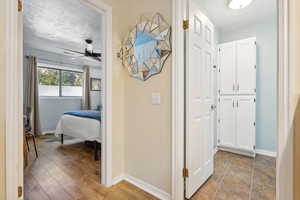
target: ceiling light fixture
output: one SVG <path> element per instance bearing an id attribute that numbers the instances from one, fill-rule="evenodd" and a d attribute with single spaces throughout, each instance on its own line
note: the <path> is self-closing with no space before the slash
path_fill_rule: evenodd
<path id="1" fill-rule="evenodd" d="M 253 0 L 230 0 L 228 5 L 229 7 L 230 8 L 236 10 L 236 9 L 240 9 L 244 8 L 250 4 L 251 4 Z"/>

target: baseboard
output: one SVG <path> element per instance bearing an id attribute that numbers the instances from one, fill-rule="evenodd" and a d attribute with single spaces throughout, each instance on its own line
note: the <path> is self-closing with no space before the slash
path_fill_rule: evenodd
<path id="1" fill-rule="evenodd" d="M 219 150 L 218 147 L 215 147 L 214 152 L 215 155 L 218 151 Z"/>
<path id="2" fill-rule="evenodd" d="M 113 179 L 113 184 L 116 184 L 124 180 L 130 183 L 156 197 L 162 200 L 171 200 L 171 195 L 168 193 L 154 186 L 139 179 L 132 176 L 125 174 L 121 174 L 123 175 L 118 176 Z"/>
<path id="3" fill-rule="evenodd" d="M 256 149 L 256 154 L 265 155 L 265 156 L 274 157 L 276 158 L 277 157 L 277 153 L 275 152 L 270 151 L 261 149 Z"/>
<path id="4" fill-rule="evenodd" d="M 113 185 L 117 184 L 122 181 L 125 180 L 125 176 L 126 175 L 122 174 L 116 177 L 114 177 L 112 181 Z"/>
<path id="5" fill-rule="evenodd" d="M 53 134 L 55 133 L 55 130 L 51 130 L 49 131 L 44 131 L 40 134 L 42 135 Z"/>

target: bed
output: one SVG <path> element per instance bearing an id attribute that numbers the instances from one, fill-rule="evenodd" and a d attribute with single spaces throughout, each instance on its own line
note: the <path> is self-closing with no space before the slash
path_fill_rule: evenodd
<path id="1" fill-rule="evenodd" d="M 97 161 L 97 154 L 98 144 L 96 143 L 101 143 L 101 118 L 100 111 L 88 110 L 79 110 L 81 111 L 76 111 L 66 112 L 62 115 L 57 125 L 56 129 L 55 134 L 57 137 L 61 136 L 61 142 L 63 145 L 63 136 L 66 135 L 84 140 L 85 141 L 90 141 L 95 143 L 95 158 Z"/>

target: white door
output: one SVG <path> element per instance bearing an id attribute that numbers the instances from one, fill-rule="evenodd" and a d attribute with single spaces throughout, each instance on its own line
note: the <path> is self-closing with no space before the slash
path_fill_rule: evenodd
<path id="1" fill-rule="evenodd" d="M 236 47 L 235 42 L 230 42 L 232 43 L 227 43 L 220 45 L 219 46 L 219 80 L 219 93 L 222 95 L 231 95 L 235 94 L 236 76 Z"/>
<path id="2" fill-rule="evenodd" d="M 236 111 L 235 106 L 236 108 L 236 103 L 235 96 L 221 96 L 219 100 L 219 111 L 218 116 L 219 114 L 218 125 L 218 134 L 219 138 L 218 145 L 226 147 L 235 147 L 236 145 Z"/>
<path id="3" fill-rule="evenodd" d="M 205 181 L 213 174 L 213 143 L 212 120 L 213 120 L 211 107 L 213 104 L 212 79 L 213 63 L 213 44 L 214 27 L 207 17 L 201 13 L 199 5 L 192 0 L 188 0 L 189 28 L 187 31 L 187 49 L 186 53 L 187 57 L 186 80 L 186 162 L 185 164 L 189 171 L 189 176 L 186 180 L 186 197 L 190 198 Z"/>
<path id="4" fill-rule="evenodd" d="M 256 43 L 255 45 L 256 39 L 254 38 L 248 38 L 250 39 L 241 40 L 236 42 L 237 62 L 237 84 L 236 86 L 237 94 L 245 95 L 250 94 L 255 94 L 256 92 Z"/>
<path id="5" fill-rule="evenodd" d="M 236 127 L 236 135 L 237 145 L 236 143 L 237 148 L 245 150 L 253 151 L 254 150 L 255 138 L 255 97 L 251 96 L 238 96 L 236 102 L 236 116 L 237 120 Z"/>

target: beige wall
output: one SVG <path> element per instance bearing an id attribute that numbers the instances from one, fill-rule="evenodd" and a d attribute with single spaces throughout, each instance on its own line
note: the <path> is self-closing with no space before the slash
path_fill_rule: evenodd
<path id="1" fill-rule="evenodd" d="M 4 139 L 5 141 L 4 134 L 4 130 L 5 132 L 4 125 L 4 115 L 3 117 L 4 111 L 3 113 L 4 107 L 4 72 L 5 74 L 4 67 L 4 49 L 5 51 L 4 42 L 4 14 L 4 4 L 1 0 L 0 5 L 0 95 L 1 93 L 0 100 L 0 150 L 0 200 L 4 200 L 5 183 L 4 185 L 5 179 L 5 173 L 4 175 L 5 169 L 5 158 L 4 151 L 5 153 L 5 148 Z"/>
<path id="2" fill-rule="evenodd" d="M 125 37 L 130 28 L 134 25 L 139 18 L 141 14 L 152 15 L 157 12 L 163 14 L 167 21 L 171 23 L 171 0 L 159 1 L 161 0 L 129 0 L 125 1 L 113 0 L 102 0 L 113 8 L 113 13 L 113 178 L 123 173 L 131 175 L 155 186 L 167 192 L 171 193 L 171 97 L 171 59 L 169 58 L 161 74 L 153 77 L 144 82 L 131 78 L 125 69 L 121 66 L 120 61 L 115 54 L 120 50 L 121 42 Z M 158 106 L 151 105 L 151 92 L 157 92 L 161 93 L 162 104 Z"/>
<path id="3" fill-rule="evenodd" d="M 127 75 L 125 81 L 125 100 L 124 109 L 125 131 L 125 172 L 130 175 L 153 185 L 166 192 L 171 193 L 171 57 L 169 57 L 161 73 L 151 78 L 144 82 L 132 78 Z M 157 12 L 161 13 L 165 19 L 171 24 L 171 0 L 130 0 L 130 7 L 131 11 L 128 14 L 130 24 L 134 25 L 141 15 L 151 16 Z M 161 105 L 151 105 L 151 92 L 157 92 L 161 94 Z"/>

